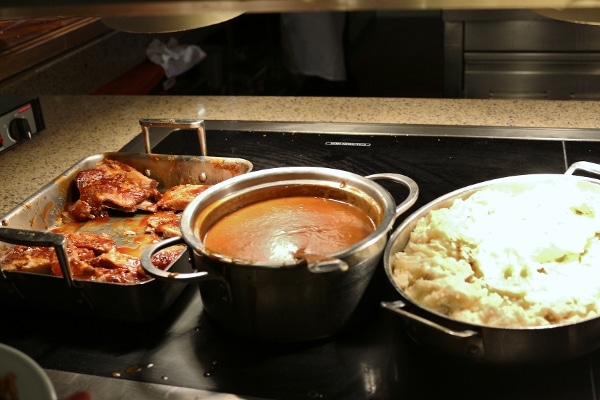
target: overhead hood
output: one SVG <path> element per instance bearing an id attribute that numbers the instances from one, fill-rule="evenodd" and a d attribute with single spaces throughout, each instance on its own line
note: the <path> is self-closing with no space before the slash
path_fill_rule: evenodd
<path id="1" fill-rule="evenodd" d="M 164 32 L 190 29 L 219 23 L 244 13 L 264 13 L 310 11 L 437 10 L 476 10 L 531 9 L 541 14 L 552 18 L 581 23 L 600 23 L 600 0 L 158 0 L 154 1 L 140 0 L 2 0 L 0 7 L 0 20 L 41 17 L 102 17 L 105 24 L 114 29 L 135 32 Z"/>
<path id="2" fill-rule="evenodd" d="M 446 10 L 469 9 L 473 10 L 490 9 L 553 9 L 558 10 L 569 9 L 600 8 L 600 0 L 164 0 L 152 1 L 130 0 L 2 0 L 0 7 L 0 19 L 11 19 L 31 17 L 64 16 L 146 17 L 155 16 L 183 16 L 192 14 L 219 13 L 240 13 L 244 12 L 259 13 L 297 11 L 320 11 L 327 10 L 348 11 L 371 10 Z"/>

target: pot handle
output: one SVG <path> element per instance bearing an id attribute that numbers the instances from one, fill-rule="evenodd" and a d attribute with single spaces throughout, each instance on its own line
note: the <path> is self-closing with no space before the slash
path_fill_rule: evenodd
<path id="1" fill-rule="evenodd" d="M 68 287 L 80 287 L 81 285 L 73 279 L 70 270 L 66 247 L 66 236 L 51 232 L 28 230 L 2 227 L 0 230 L 0 241 L 16 245 L 32 246 L 53 247 L 56 253 L 63 277 L 66 282 Z"/>
<path id="2" fill-rule="evenodd" d="M 143 251 L 140 259 L 142 267 L 146 273 L 155 278 L 173 282 L 173 281 L 186 283 L 191 282 L 218 278 L 206 271 L 199 271 L 191 273 L 176 273 L 163 270 L 155 266 L 152 262 L 152 256 L 159 251 L 165 248 L 176 245 L 185 243 L 182 237 L 172 237 L 153 244 L 149 246 Z"/>
<path id="3" fill-rule="evenodd" d="M 312 273 L 329 273 L 338 271 L 343 272 L 347 271 L 349 268 L 348 264 L 343 260 L 331 257 L 321 256 L 307 256 L 305 259 L 307 266 L 308 271 Z"/>
<path id="4" fill-rule="evenodd" d="M 391 173 L 380 173 L 366 176 L 367 179 L 375 180 L 382 179 L 388 180 L 400 183 L 409 189 L 409 192 L 407 196 L 396 208 L 396 213 L 395 218 L 399 217 L 403 213 L 413 205 L 416 201 L 418 197 L 419 193 L 419 189 L 417 183 L 412 179 L 407 176 L 401 174 Z"/>
<path id="5" fill-rule="evenodd" d="M 571 164 L 565 173 L 565 175 L 572 175 L 578 170 L 582 170 L 587 172 L 596 174 L 600 175 L 600 164 L 598 164 L 586 161 L 578 161 Z"/>

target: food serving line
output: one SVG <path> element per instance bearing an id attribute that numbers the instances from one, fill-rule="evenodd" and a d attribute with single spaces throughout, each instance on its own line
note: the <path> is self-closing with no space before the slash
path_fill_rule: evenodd
<path id="1" fill-rule="evenodd" d="M 8 309 L 2 321 L 12 329 L 0 331 L 0 340 L 29 354 L 45 368 L 56 383 L 59 394 L 63 396 L 86 385 L 100 399 L 113 390 L 114 397 L 126 387 L 141 390 L 199 390 L 198 398 L 211 398 L 227 392 L 242 397 L 307 399 L 316 398 L 396 398 L 423 399 L 442 396 L 461 398 L 595 399 L 599 357 L 595 354 L 548 365 L 524 366 L 502 366 L 474 364 L 419 347 L 406 335 L 400 318 L 382 309 L 379 302 L 398 298 L 379 266 L 347 328 L 333 337 L 304 343 L 262 343 L 225 332 L 204 313 L 197 286 L 189 285 L 166 313 L 157 320 L 145 323 L 133 323 L 14 308 Z M 401 173 L 414 179 L 420 190 L 418 201 L 409 212 L 450 191 L 482 181 L 514 175 L 541 173 L 563 174 L 571 163 L 581 160 L 600 162 L 600 143 L 596 142 L 598 131 L 577 129 L 564 130 L 357 124 L 326 124 L 225 122 L 207 121 L 207 145 L 210 156 L 243 158 L 252 162 L 255 170 L 284 166 L 322 166 L 353 172 L 362 176 L 384 172 Z M 152 139 L 154 153 L 184 155 L 199 148 L 195 131 L 170 132 L 161 130 Z M 141 136 L 122 150 L 141 153 L 144 145 Z M 394 198 L 405 196 L 397 187 L 389 187 Z"/>

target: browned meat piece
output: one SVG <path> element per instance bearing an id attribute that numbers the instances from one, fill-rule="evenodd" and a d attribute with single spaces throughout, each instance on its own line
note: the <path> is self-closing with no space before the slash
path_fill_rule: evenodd
<path id="1" fill-rule="evenodd" d="M 144 203 L 143 208 L 147 210 L 151 208 L 148 203 L 148 200 L 155 200 L 160 197 L 159 192 L 146 189 L 124 180 L 119 179 L 123 177 L 112 177 L 110 182 L 104 182 L 98 187 L 94 187 L 93 198 L 105 207 L 127 212 L 135 212 L 138 208 L 138 204 Z"/>
<path id="2" fill-rule="evenodd" d="M 103 282 L 107 282 L 127 284 L 139 283 L 150 279 L 145 273 L 141 267 L 139 258 L 135 257 L 115 251 L 111 251 L 100 255 L 93 260 L 93 264 L 95 268 L 95 280 Z"/>
<path id="3" fill-rule="evenodd" d="M 123 268 L 113 269 L 108 269 L 96 268 L 96 275 L 94 280 L 101 282 L 115 283 L 120 284 L 137 284 L 151 279 L 148 275 L 147 276 L 140 265 L 137 269 L 131 270 Z"/>
<path id="4" fill-rule="evenodd" d="M 98 263 L 97 259 L 103 255 L 115 252 L 115 244 L 113 240 L 104 235 L 81 232 L 65 233 L 67 240 L 66 250 L 72 277 L 78 279 L 94 279 L 98 273 L 95 267 Z M 13 246 L 6 253 L 2 261 L 2 268 L 6 270 L 51 274 L 62 277 L 62 271 L 57 259 L 55 250 L 51 247 L 33 246 Z"/>
<path id="5" fill-rule="evenodd" d="M 157 211 L 158 209 L 157 205 L 154 201 L 144 200 L 142 201 L 136 205 L 136 209 L 140 211 L 144 211 L 153 213 Z"/>
<path id="6" fill-rule="evenodd" d="M 95 185 L 100 182 L 108 176 L 102 170 L 98 169 L 87 169 L 79 172 L 76 178 L 76 181 L 78 188 L 84 188 L 89 187 Z"/>
<path id="7" fill-rule="evenodd" d="M 91 205 L 85 201 L 78 200 L 68 206 L 68 214 L 74 219 L 78 221 L 83 221 L 89 219 L 93 219 L 99 217 L 103 217 L 107 215 L 107 214 L 102 208 L 92 209 Z"/>
<path id="8" fill-rule="evenodd" d="M 152 190 L 156 189 L 158 185 L 158 182 L 144 175 L 132 167 L 124 163 L 115 160 L 105 159 L 96 166 L 96 168 L 101 171 L 105 171 L 108 176 L 124 176 L 126 181 L 145 189 Z"/>
<path id="9" fill-rule="evenodd" d="M 179 256 L 185 251 L 185 246 L 181 245 L 177 245 L 160 251 L 154 254 L 152 258 L 152 263 L 158 268 L 164 270 L 168 268 L 172 263 L 176 261 Z"/>
<path id="10" fill-rule="evenodd" d="M 211 185 L 183 184 L 185 185 L 179 185 L 172 187 L 165 192 L 162 197 L 157 203 L 158 207 L 165 210 L 179 211 L 183 211 L 190 202 L 201 193 L 211 187 Z"/>
<path id="11" fill-rule="evenodd" d="M 95 280 L 105 282 L 128 284 L 139 283 L 151 279 L 144 271 L 141 265 L 139 258 L 114 251 L 103 254 L 95 258 L 92 263 L 95 268 Z M 184 246 L 174 246 L 171 248 L 162 250 L 153 255 L 152 261 L 158 268 L 165 269 L 171 265 L 180 255 L 184 250 Z"/>
<path id="12" fill-rule="evenodd" d="M 118 161 L 106 159 L 97 164 L 94 168 L 80 171 L 75 178 L 75 182 L 79 191 L 79 199 L 68 208 L 72 217 L 78 221 L 108 216 L 108 209 L 113 209 L 125 212 L 133 212 L 140 210 L 153 212 L 157 210 L 156 202 L 161 196 L 157 188 L 158 182 L 145 176 L 138 171 L 127 165 Z"/>
<path id="13" fill-rule="evenodd" d="M 112 238 L 105 234 L 95 234 L 84 232 L 75 232 L 66 234 L 67 240 L 71 242 L 76 247 L 92 250 L 95 255 L 108 252 L 115 249 L 116 245 L 115 241 Z"/>
<path id="14" fill-rule="evenodd" d="M 179 227 L 181 214 L 167 211 L 159 211 L 148 218 L 148 224 L 146 231 L 150 233 L 155 233 L 159 236 L 166 238 L 170 237 L 181 236 L 180 228 Z"/>
<path id="15" fill-rule="evenodd" d="M 140 262 L 138 258 L 136 257 L 115 251 L 110 252 L 101 254 L 92 261 L 92 264 L 97 267 L 108 269 L 118 269 L 122 268 L 130 270 L 138 267 Z"/>
<path id="16" fill-rule="evenodd" d="M 50 247 L 32 246 L 13 246 L 5 255 L 2 261 L 2 269 L 9 271 L 17 271 L 47 274 L 53 274 L 59 276 L 63 276 L 54 249 Z M 88 277 L 94 272 L 88 262 L 96 256 L 92 250 L 83 248 L 76 247 L 73 243 L 67 242 L 67 254 L 72 272 L 73 277 L 83 278 Z"/>
<path id="17" fill-rule="evenodd" d="M 67 253 L 72 277 L 76 279 L 91 279 L 95 273 L 94 268 L 90 263 L 96 256 L 94 252 L 90 249 L 76 247 L 72 243 L 68 243 L 67 248 Z M 59 263 L 57 262 L 52 265 L 52 273 L 57 276 L 62 276 L 62 272 Z"/>
<path id="18" fill-rule="evenodd" d="M 89 263 L 97 256 L 92 249 L 76 247 L 72 242 L 67 241 L 67 255 L 72 277 L 79 279 L 90 279 L 94 274 L 94 268 Z M 52 257 L 51 262 L 51 274 L 58 276 L 63 276 L 60 265 L 53 249 L 47 248 L 51 253 Z"/>
<path id="19" fill-rule="evenodd" d="M 8 271 L 20 271 L 37 273 L 50 274 L 52 273 L 52 267 L 57 261 L 56 255 L 53 248 L 45 247 L 13 246 L 5 255 L 5 256 L 2 260 L 2 269 Z"/>
<path id="20" fill-rule="evenodd" d="M 149 279 L 142 269 L 138 258 L 112 250 L 106 253 L 95 255 L 93 251 L 89 249 L 77 248 L 69 244 L 68 247 L 68 255 L 72 277 L 76 279 L 82 279 L 108 282 L 129 284 L 138 283 Z M 58 263 L 52 264 L 52 273 L 57 276 L 62 276 L 62 272 Z"/>

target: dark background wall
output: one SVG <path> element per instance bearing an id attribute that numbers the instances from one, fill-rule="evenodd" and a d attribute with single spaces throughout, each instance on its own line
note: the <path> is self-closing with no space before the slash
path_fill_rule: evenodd
<path id="1" fill-rule="evenodd" d="M 246 14 L 218 25 L 175 34 L 146 34 L 111 32 L 65 52 L 0 82 L 0 94 L 90 94 L 132 71 L 125 81 L 150 79 L 141 74 L 136 74 L 136 67 L 146 61 L 145 48 L 155 37 L 165 42 L 173 36 L 182 44 L 197 44 L 207 53 L 207 57 L 190 71 L 169 82 L 158 81 L 149 94 L 164 95 L 306 95 L 420 97 L 439 97 L 443 95 L 443 23 L 439 12 L 355 12 L 347 14 L 346 30 L 344 48 L 346 52 L 347 81 L 338 83 L 292 75 L 283 67 L 279 19 L 279 14 Z"/>

